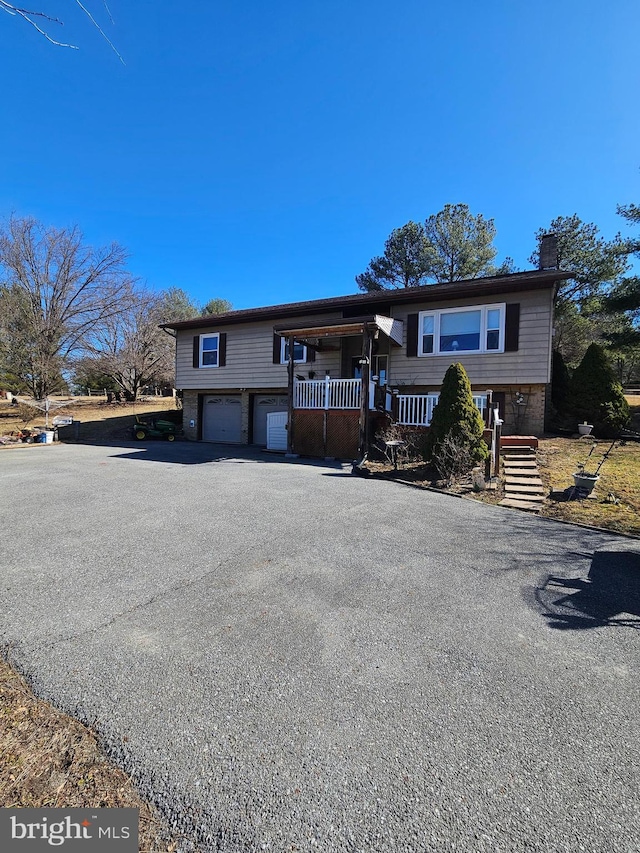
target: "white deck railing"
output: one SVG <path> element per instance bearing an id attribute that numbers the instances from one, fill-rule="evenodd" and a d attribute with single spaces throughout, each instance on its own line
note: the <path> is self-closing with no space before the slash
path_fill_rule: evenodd
<path id="1" fill-rule="evenodd" d="M 438 393 L 423 395 L 398 395 L 398 423 L 402 425 L 413 426 L 429 426 L 431 422 L 433 414 L 433 410 L 438 401 L 439 395 Z M 473 402 L 481 413 L 487 404 L 487 395 L 473 395 Z"/>
<path id="2" fill-rule="evenodd" d="M 333 379 L 328 377 L 320 380 L 294 380 L 294 409 L 336 409 L 343 410 L 360 409 L 361 379 Z M 434 392 L 426 395 L 398 395 L 398 424 L 411 426 L 428 426 L 431 422 L 434 408 L 438 401 L 439 394 Z M 482 413 L 487 403 L 487 395 L 473 395 L 474 403 Z M 370 389 L 370 407 L 373 407 L 373 395 Z"/>
<path id="3" fill-rule="evenodd" d="M 361 379 L 333 379 L 327 377 L 322 380 L 294 380 L 294 408 L 299 409 L 360 409 L 360 401 Z"/>

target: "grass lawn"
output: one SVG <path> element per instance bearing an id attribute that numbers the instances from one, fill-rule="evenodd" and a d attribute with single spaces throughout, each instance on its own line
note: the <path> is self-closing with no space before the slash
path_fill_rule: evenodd
<path id="1" fill-rule="evenodd" d="M 50 422 L 55 415 L 70 416 L 80 422 L 79 437 L 82 441 L 103 441 L 132 438 L 131 431 L 136 415 L 157 414 L 176 411 L 176 401 L 170 397 L 157 397 L 145 398 L 134 403 L 108 403 L 101 397 L 82 397 L 73 399 L 71 403 L 50 413 Z M 29 428 L 45 428 L 45 414 L 37 410 L 25 406 L 15 407 L 4 401 L 0 401 L 0 436 L 18 431 L 25 426 Z M 26 422 L 22 412 L 33 417 Z"/>
<path id="2" fill-rule="evenodd" d="M 621 446 L 617 443 L 610 457 L 604 463 L 600 472 L 600 478 L 591 498 L 578 501 L 558 501 L 551 498 L 546 501 L 541 514 L 549 517 L 601 527 L 615 531 L 640 536 L 640 443 L 631 441 Z M 586 438 L 546 438 L 539 440 L 538 461 L 543 481 L 551 493 L 561 491 L 574 484 L 572 476 L 578 469 L 578 463 L 584 463 L 594 443 L 594 439 Z M 597 445 L 588 461 L 586 469 L 593 471 L 612 442 L 605 440 L 597 440 Z M 640 432 L 640 396 L 627 396 L 633 415 L 632 429 Z"/>
<path id="3" fill-rule="evenodd" d="M 541 514 L 548 517 L 587 524 L 640 536 L 640 442 L 630 442 L 622 446 L 616 445 L 610 457 L 604 462 L 596 488 L 588 500 L 560 501 L 550 498 L 545 501 Z M 573 475 L 578 469 L 578 463 L 584 462 L 593 445 L 593 439 L 547 438 L 539 440 L 538 462 L 543 482 L 550 492 L 560 492 L 573 484 Z M 593 470 L 612 442 L 600 439 L 588 462 L 587 468 Z"/>

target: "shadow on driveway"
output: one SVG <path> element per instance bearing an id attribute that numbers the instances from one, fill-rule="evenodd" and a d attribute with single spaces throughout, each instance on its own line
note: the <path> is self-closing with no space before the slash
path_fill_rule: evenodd
<path id="1" fill-rule="evenodd" d="M 146 442 L 133 441 L 129 442 L 119 441 L 116 446 L 130 452 L 118 452 L 114 443 L 110 442 L 108 446 L 114 449 L 113 458 L 184 465 L 198 465 L 212 463 L 224 463 L 241 464 L 250 463 L 299 464 L 341 470 L 342 463 L 335 461 L 327 461 L 307 458 L 287 457 L 282 453 L 271 452 L 257 446 L 215 444 L 215 443 L 179 441 L 171 442 L 158 440 Z"/>
<path id="2" fill-rule="evenodd" d="M 621 626 L 640 629 L 640 553 L 621 548 L 617 550 L 604 550 L 594 552 L 587 578 L 565 578 L 549 575 L 544 583 L 535 589 L 535 598 L 544 616 L 548 619 L 550 627 L 562 630 L 586 629 L 603 626 Z"/>

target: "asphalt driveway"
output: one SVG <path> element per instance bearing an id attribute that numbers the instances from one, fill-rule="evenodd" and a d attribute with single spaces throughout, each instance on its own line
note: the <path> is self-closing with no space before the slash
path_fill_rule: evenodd
<path id="1" fill-rule="evenodd" d="M 210 851 L 510 851 L 634 853 L 640 849 L 640 593 L 640 542 L 388 483 L 354 478 L 338 465 L 319 465 L 209 446 L 159 443 L 126 447 L 44 446 L 0 451 L 0 639 L 13 659 L 31 677 L 38 693 L 97 727 L 110 751 L 186 836 Z"/>

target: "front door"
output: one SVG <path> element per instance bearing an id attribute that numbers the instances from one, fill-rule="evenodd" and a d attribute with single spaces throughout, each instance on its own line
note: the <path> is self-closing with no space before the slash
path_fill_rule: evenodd
<path id="1" fill-rule="evenodd" d="M 371 379 L 376 382 L 379 386 L 386 386 L 388 373 L 388 357 L 385 353 L 384 355 L 377 355 L 373 356 L 373 360 L 371 372 Z M 354 357 L 352 360 L 352 378 L 361 378 L 362 373 L 360 361 L 360 357 Z"/>

